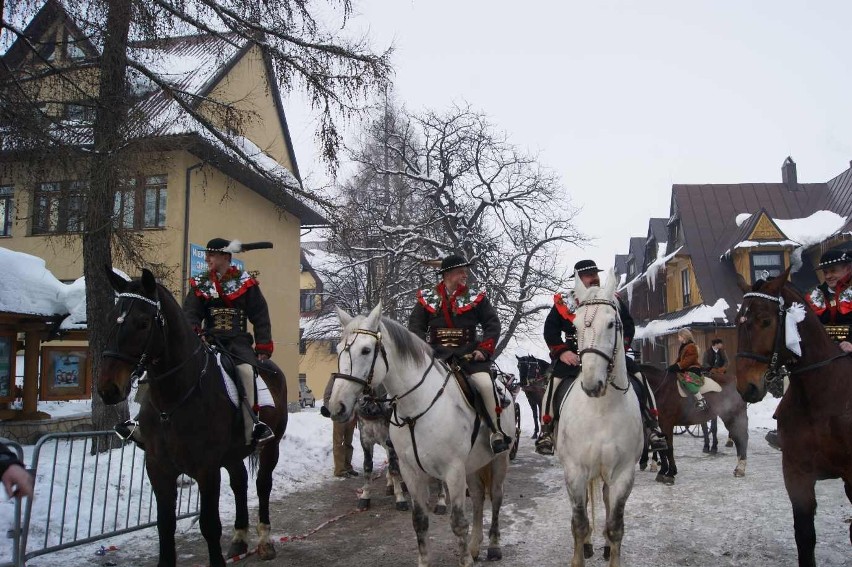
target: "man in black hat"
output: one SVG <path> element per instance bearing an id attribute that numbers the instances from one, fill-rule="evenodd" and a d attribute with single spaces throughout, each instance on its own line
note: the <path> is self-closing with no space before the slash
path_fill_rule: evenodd
<path id="1" fill-rule="evenodd" d="M 255 375 L 253 363 L 270 358 L 273 348 L 270 318 L 266 301 L 259 287 L 258 281 L 248 273 L 231 264 L 232 253 L 261 248 L 272 248 L 270 243 L 242 243 L 221 238 L 214 238 L 208 242 L 205 252 L 205 260 L 209 271 L 189 280 L 190 290 L 184 301 L 184 312 L 196 331 L 205 335 L 207 340 L 218 344 L 233 356 L 245 396 L 244 413 L 247 443 L 255 441 L 260 445 L 275 438 L 269 426 L 257 418 L 255 406 Z M 253 325 L 254 337 L 247 331 L 246 323 L 247 319 Z"/>
<path id="2" fill-rule="evenodd" d="M 570 384 L 580 373 L 580 359 L 578 353 L 577 332 L 573 322 L 577 305 L 572 291 L 565 295 L 558 293 L 554 296 L 554 304 L 545 321 L 543 333 L 553 362 L 550 372 L 550 379 L 545 391 L 541 433 L 536 443 L 536 452 L 545 455 L 554 455 L 554 446 L 552 436 L 556 426 L 554 410 Z M 645 428 L 649 430 L 649 440 L 652 450 L 657 451 L 667 450 L 667 445 L 656 418 L 657 412 L 651 392 L 636 363 L 631 357 L 626 357 L 628 372 L 639 400 Z M 599 270 L 594 260 L 581 260 L 575 264 L 574 271 L 585 287 L 600 286 Z M 616 294 L 619 307 L 619 315 L 622 321 L 625 352 L 629 349 L 635 330 L 635 324 L 626 306 Z"/>
<path id="3" fill-rule="evenodd" d="M 510 440 L 501 430 L 499 424 L 499 415 L 502 410 L 490 372 L 490 363 L 501 329 L 500 321 L 484 292 L 474 293 L 467 287 L 468 267 L 472 264 L 460 256 L 451 255 L 443 259 L 439 272 L 443 279 L 435 288 L 418 291 L 417 302 L 410 316 L 408 328 L 431 345 L 437 357 L 446 360 L 454 356 L 459 358 L 469 355 L 471 359 L 462 362 L 462 368 L 469 376 L 482 398 L 490 421 L 492 451 L 498 453 L 508 449 Z M 482 336 L 477 338 L 477 325 L 482 327 Z"/>

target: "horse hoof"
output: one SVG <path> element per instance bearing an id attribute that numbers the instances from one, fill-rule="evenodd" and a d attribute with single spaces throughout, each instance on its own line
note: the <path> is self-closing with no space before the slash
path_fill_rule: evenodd
<path id="1" fill-rule="evenodd" d="M 640 471 L 644 471 L 646 470 L 648 465 L 647 462 L 643 463 L 644 462 L 640 462 L 639 465 Z"/>
<path id="2" fill-rule="evenodd" d="M 734 443 L 732 439 L 728 439 L 725 444 L 726 449 L 727 448 L 730 448 L 734 446 Z"/>
<path id="3" fill-rule="evenodd" d="M 657 472 L 659 469 L 659 465 L 655 462 L 657 461 L 652 461 L 650 465 L 650 472 Z"/>
<path id="4" fill-rule="evenodd" d="M 437 505 L 434 510 L 434 514 L 439 515 L 446 515 L 447 511 L 447 506 L 445 505 Z"/>
<path id="5" fill-rule="evenodd" d="M 675 478 L 672 476 L 664 476 L 662 481 L 664 485 L 666 485 L 670 486 L 675 484 Z"/>
<path id="6" fill-rule="evenodd" d="M 655 481 L 658 482 L 664 482 L 665 477 L 666 476 L 661 473 L 658 473 L 655 478 Z"/>
<path id="7" fill-rule="evenodd" d="M 702 450 L 703 453 L 710 453 L 710 447 L 705 445 Z"/>
<path id="8" fill-rule="evenodd" d="M 745 475 L 745 471 L 741 469 L 737 468 L 736 467 L 733 473 L 736 478 L 743 478 Z"/>
<path id="9" fill-rule="evenodd" d="M 368 510 L 370 507 L 370 499 L 366 499 L 360 498 L 357 503 L 357 507 L 356 505 L 357 510 L 362 511 Z"/>
<path id="10" fill-rule="evenodd" d="M 594 552 L 592 544 L 588 543 L 584 543 L 583 546 L 583 550 L 584 558 L 588 559 L 594 556 Z"/>
<path id="11" fill-rule="evenodd" d="M 268 542 L 261 544 L 259 544 L 257 552 L 259 558 L 263 560 L 273 560 L 276 556 L 276 551 L 274 546 L 272 542 Z"/>
<path id="12" fill-rule="evenodd" d="M 538 435 L 539 434 L 535 433 L 531 436 L 531 439 L 535 440 L 538 439 Z"/>
<path id="13" fill-rule="evenodd" d="M 394 489 L 392 485 L 387 485 L 386 488 L 385 494 L 386 496 L 390 496 L 394 495 Z"/>
<path id="14" fill-rule="evenodd" d="M 396 506 L 395 506 L 397 511 L 407 511 L 410 509 L 409 505 L 407 501 L 398 501 L 400 502 L 396 502 Z"/>
<path id="15" fill-rule="evenodd" d="M 603 558 L 606 562 L 610 559 L 611 551 L 611 546 L 609 545 L 605 545 L 603 549 Z"/>
<path id="16" fill-rule="evenodd" d="M 710 454 L 718 454 L 718 448 L 717 446 L 713 446 L 710 450 Z"/>
<path id="17" fill-rule="evenodd" d="M 248 544 L 243 541 L 235 541 L 237 542 L 232 542 L 227 552 L 227 557 L 230 558 L 242 555 L 248 551 Z"/>
<path id="18" fill-rule="evenodd" d="M 497 547 L 489 547 L 487 551 L 487 560 L 492 561 L 502 560 L 502 553 L 501 548 Z"/>

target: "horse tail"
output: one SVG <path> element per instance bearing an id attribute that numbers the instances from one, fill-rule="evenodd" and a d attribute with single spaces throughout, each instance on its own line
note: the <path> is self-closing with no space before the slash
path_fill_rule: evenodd
<path id="1" fill-rule="evenodd" d="M 260 449 L 255 449 L 248 457 L 249 473 L 253 479 L 256 475 L 259 465 Z"/>

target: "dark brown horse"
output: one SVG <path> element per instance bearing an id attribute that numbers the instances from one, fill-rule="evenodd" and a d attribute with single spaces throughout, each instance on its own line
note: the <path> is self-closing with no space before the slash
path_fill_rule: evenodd
<path id="1" fill-rule="evenodd" d="M 208 546 L 210 566 L 225 566 L 220 541 L 222 529 L 219 513 L 221 467 L 227 468 L 236 504 L 235 534 L 228 557 L 248 550 L 246 535 L 248 524 L 247 490 L 248 476 L 243 460 L 253 453 L 253 447 L 246 445 L 240 410 L 233 406 L 223 386 L 223 378 L 215 359 L 191 327 L 171 293 L 158 284 L 150 271 L 143 270 L 140 283 L 126 281 L 109 270 L 110 280 L 119 297 L 111 317 L 113 323 L 98 380 L 98 392 L 106 404 L 114 404 L 126 399 L 134 381 L 146 372 L 149 392 L 138 417 L 145 444 L 147 473 L 157 500 L 157 523 L 160 544 L 158 567 L 176 566 L 175 529 L 176 480 L 182 472 L 197 480 L 200 496 L 200 528 Z M 287 425 L 286 384 L 283 373 L 269 361 L 262 364 L 261 374 L 273 397 L 276 407 L 261 407 L 261 417 L 275 432 L 276 438 L 260 450 L 256 484 L 259 502 L 258 553 L 265 560 L 275 557 L 275 549 L 270 541 L 269 498 L 272 486 L 272 474 L 279 457 L 279 442 Z"/>
<path id="2" fill-rule="evenodd" d="M 676 375 L 649 365 L 641 365 L 641 369 L 655 395 L 661 429 L 666 437 L 669 448 L 660 454 L 661 462 L 657 480 L 666 484 L 673 484 L 677 471 L 673 449 L 674 427 L 701 424 L 717 416 L 721 418 L 736 445 L 738 461 L 733 473 L 737 478 L 745 475 L 748 439 L 748 428 L 747 407 L 737 391 L 736 380 L 733 376 L 723 375 L 713 377 L 722 387 L 722 392 L 709 392 L 704 394 L 708 406 L 706 410 L 697 410 L 691 397 L 681 397 L 677 387 Z"/>
<path id="3" fill-rule="evenodd" d="M 550 363 L 530 355 L 520 357 L 516 356 L 519 374 L 518 375 L 521 387 L 525 394 L 531 408 L 534 425 L 533 439 L 537 439 L 540 431 L 540 422 L 542 414 L 542 405 L 546 384 L 545 372 Z"/>
<path id="4" fill-rule="evenodd" d="M 782 470 L 786 488 L 792 507 L 799 566 L 814 567 L 816 537 L 814 522 L 816 509 L 815 484 L 818 479 L 842 478 L 847 496 L 852 503 L 852 359 L 833 342 L 816 316 L 810 309 L 804 307 L 804 318 L 798 325 L 801 342 L 801 356 L 796 356 L 785 346 L 785 320 L 792 305 L 805 305 L 804 297 L 787 281 L 789 270 L 768 282 L 758 282 L 752 291 L 741 279 L 740 286 L 746 292 L 737 319 L 738 331 L 737 374 L 739 391 L 747 402 L 757 402 L 764 398 L 769 383 L 789 376 L 789 386 L 776 411 L 779 441 L 782 451 Z"/>

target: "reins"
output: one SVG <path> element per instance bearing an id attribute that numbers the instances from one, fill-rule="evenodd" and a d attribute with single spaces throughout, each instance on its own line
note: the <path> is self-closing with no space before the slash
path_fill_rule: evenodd
<path id="1" fill-rule="evenodd" d="M 611 354 L 609 354 L 595 347 L 594 340 L 592 341 L 591 346 L 583 349 L 577 354 L 581 360 L 584 354 L 591 353 L 603 357 L 607 362 L 607 383 L 613 386 L 614 389 L 626 393 L 630 387 L 630 383 L 628 378 L 627 386 L 623 388 L 618 386 L 614 383 L 615 377 L 614 368 L 618 351 L 618 345 L 623 335 L 623 328 L 622 323 L 618 314 L 618 307 L 615 302 L 616 301 L 597 298 L 593 298 L 579 303 L 578 308 L 588 306 L 595 306 L 595 309 L 584 311 L 584 328 L 590 328 L 593 321 L 597 314 L 597 306 L 604 305 L 613 308 L 616 312 L 615 324 L 616 328 L 616 335 Z"/>

